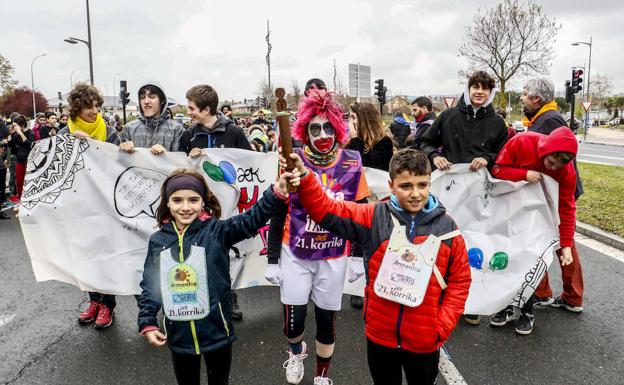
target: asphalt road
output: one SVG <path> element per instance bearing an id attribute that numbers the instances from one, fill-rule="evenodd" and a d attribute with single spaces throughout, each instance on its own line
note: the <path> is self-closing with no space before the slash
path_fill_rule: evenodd
<path id="1" fill-rule="evenodd" d="M 81 307 L 85 306 L 86 296 L 74 287 L 56 282 L 36 283 L 17 221 L 0 221 L 0 270 L 2 274 L 2 294 L 0 298 L 0 384 L 44 384 L 48 385 L 99 384 L 174 384 L 168 349 L 150 347 L 136 332 L 136 306 L 133 297 L 119 298 L 116 322 L 110 329 L 98 332 L 91 327 L 80 327 L 75 321 Z M 511 327 L 495 329 L 484 324 L 474 327 L 460 323 L 447 345 L 455 365 L 468 384 L 621 384 L 624 377 L 624 324 L 621 295 L 624 290 L 624 263 L 581 245 L 579 249 L 583 259 L 586 293 L 584 314 L 578 315 L 555 309 L 537 309 L 535 329 L 532 335 L 523 337 L 516 335 Z M 286 358 L 286 345 L 282 335 L 278 292 L 276 288 L 254 288 L 241 291 L 239 295 L 245 319 L 237 325 L 238 340 L 234 346 L 234 358 L 230 384 L 284 384 L 282 364 Z M 337 347 L 330 373 L 335 385 L 371 384 L 366 362 L 363 326 L 359 311 L 350 308 L 346 296 L 337 323 Z M 315 358 L 312 354 L 306 361 L 306 375 L 302 384 L 311 384 Z M 309 346 L 313 346 L 315 323 L 310 319 L 306 336 Z M 559 267 L 551 268 L 553 287 L 560 288 Z"/>
<path id="2" fill-rule="evenodd" d="M 579 153 L 577 157 L 578 160 L 584 162 L 622 166 L 624 166 L 624 146 L 616 146 L 585 143 L 579 143 Z"/>

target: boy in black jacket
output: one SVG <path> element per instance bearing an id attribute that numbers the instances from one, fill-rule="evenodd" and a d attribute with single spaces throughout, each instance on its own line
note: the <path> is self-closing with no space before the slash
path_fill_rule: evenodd
<path id="1" fill-rule="evenodd" d="M 508 137 L 507 127 L 503 118 L 497 115 L 492 104 L 496 91 L 494 78 L 484 71 L 477 71 L 469 78 L 467 88 L 460 99 L 458 105 L 443 111 L 433 124 L 422 136 L 421 148 L 436 168 L 442 170 L 447 170 L 455 163 L 469 163 L 471 171 L 476 171 L 484 167 L 491 169 L 500 151 L 506 142 Z M 467 323 L 477 326 L 480 322 L 477 315 L 466 315 L 464 319 Z"/>
<path id="2" fill-rule="evenodd" d="M 507 140 L 507 128 L 503 119 L 495 113 L 495 109 L 491 104 L 496 92 L 495 81 L 490 75 L 483 71 L 477 71 L 469 79 L 467 88 L 456 106 L 443 111 L 430 128 L 423 134 L 421 148 L 435 167 L 441 170 L 449 169 L 453 163 L 470 163 L 470 170 L 475 171 L 484 167 L 491 169 L 501 149 Z"/>

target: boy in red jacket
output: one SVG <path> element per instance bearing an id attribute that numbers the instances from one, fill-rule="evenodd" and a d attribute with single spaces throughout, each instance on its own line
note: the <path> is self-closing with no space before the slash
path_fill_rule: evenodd
<path id="1" fill-rule="evenodd" d="M 331 232 L 361 244 L 364 251 L 364 260 L 367 283 L 365 290 L 364 316 L 366 328 L 368 365 L 375 385 L 402 385 L 402 371 L 406 372 L 407 384 L 433 384 L 438 374 L 439 348 L 449 337 L 464 310 L 464 305 L 468 295 L 471 279 L 465 243 L 454 221 L 448 216 L 436 197 L 430 194 L 431 167 L 427 158 L 422 152 L 412 149 L 398 151 L 391 159 L 389 186 L 393 194 L 390 201 L 361 204 L 330 199 L 331 191 L 324 191 L 314 174 L 307 171 L 297 154 L 290 155 L 297 163 L 297 168 L 303 173 L 298 195 L 302 204 L 316 223 Z"/>
<path id="2" fill-rule="evenodd" d="M 539 182 L 542 178 L 542 174 L 548 175 L 559 183 L 559 203 L 558 210 L 560 219 L 559 230 L 561 248 L 558 252 L 564 285 L 564 293 L 556 300 L 567 305 L 577 307 L 582 310 L 580 303 L 574 303 L 575 293 L 582 292 L 582 274 L 578 254 L 572 252 L 576 219 L 576 207 L 574 195 L 576 186 L 576 174 L 572 161 L 576 156 L 578 149 L 578 143 L 572 131 L 567 127 L 563 126 L 556 129 L 549 135 L 545 135 L 534 132 L 526 132 L 515 136 L 503 147 L 492 170 L 492 175 L 497 178 L 515 181 L 525 180 L 531 183 Z M 534 322 L 533 309 L 535 295 L 533 295 L 522 308 L 516 324 L 516 333 L 526 336 L 532 332 Z M 509 306 L 490 318 L 490 324 L 494 326 L 501 326 L 516 319 L 513 307 Z M 546 274 L 543 280 L 547 280 Z"/>

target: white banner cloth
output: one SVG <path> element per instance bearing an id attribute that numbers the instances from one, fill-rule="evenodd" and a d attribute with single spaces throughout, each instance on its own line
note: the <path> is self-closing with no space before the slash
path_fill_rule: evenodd
<path id="1" fill-rule="evenodd" d="M 161 185 L 170 172 L 179 167 L 194 167 L 203 173 L 211 189 L 220 201 L 225 217 L 235 213 L 240 196 L 241 210 L 255 202 L 275 179 L 277 171 L 277 156 L 236 149 L 209 149 L 198 159 L 190 159 L 183 153 L 166 153 L 159 156 L 152 155 L 148 149 L 138 149 L 134 154 L 126 154 L 113 145 L 92 140 L 80 141 L 71 136 L 64 135 L 36 142 L 29 158 L 19 218 L 35 276 L 38 281 L 55 280 L 66 282 L 86 290 L 114 294 L 138 294 L 149 236 L 158 229 L 154 216 L 159 203 Z M 259 235 L 256 240 L 248 243 L 259 250 L 263 247 Z M 240 264 L 235 261 L 232 265 L 234 271 Z"/>
<path id="2" fill-rule="evenodd" d="M 30 155 L 20 211 L 20 222 L 37 281 L 56 280 L 69 283 L 85 290 L 124 295 L 138 293 L 149 236 L 157 229 L 154 217 L 162 182 L 171 171 L 179 167 L 193 167 L 201 171 L 221 203 L 224 214 L 235 214 L 247 210 L 275 180 L 277 173 L 277 155 L 234 149 L 209 149 L 199 159 L 190 159 L 182 153 L 167 153 L 156 157 L 146 149 L 139 149 L 133 154 L 126 154 L 113 145 L 90 140 L 79 141 L 70 136 L 58 136 L 37 142 Z M 473 280 L 466 308 L 468 314 L 491 314 L 511 303 L 522 305 L 533 292 L 553 258 L 553 249 L 558 246 L 557 183 L 548 177 L 536 184 L 503 181 L 492 178 L 486 170 L 470 172 L 467 165 L 454 165 L 450 171 L 433 173 L 431 192 L 436 195 L 459 226 L 467 245 Z M 254 238 L 239 243 L 231 253 L 231 274 L 234 288 L 242 288 L 270 284 L 265 280 L 267 225 Z M 388 199 L 388 172 L 366 169 L 366 176 L 371 191 L 377 199 Z M 362 277 L 354 282 L 345 284 L 345 293 L 362 295 L 366 279 Z"/>

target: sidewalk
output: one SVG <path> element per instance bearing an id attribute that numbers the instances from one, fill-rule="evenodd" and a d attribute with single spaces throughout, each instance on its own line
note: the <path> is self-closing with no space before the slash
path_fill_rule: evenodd
<path id="1" fill-rule="evenodd" d="M 613 129 L 604 128 L 598 127 L 590 127 L 586 137 L 586 142 L 593 144 L 601 144 L 619 146 L 624 146 L 624 131 Z M 579 139 L 583 139 L 583 135 L 578 135 Z"/>

